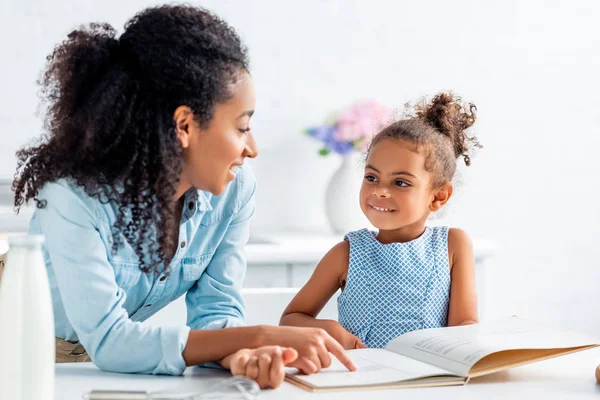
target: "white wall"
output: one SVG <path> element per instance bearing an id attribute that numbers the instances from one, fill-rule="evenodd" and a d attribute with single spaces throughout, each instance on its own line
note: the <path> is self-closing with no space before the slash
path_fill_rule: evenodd
<path id="1" fill-rule="evenodd" d="M 597 186 L 600 110 L 600 3 L 595 1 L 520 1 L 488 2 L 459 0 L 409 1 L 228 1 L 196 1 L 221 15 L 241 33 L 250 49 L 253 75 L 258 89 L 258 105 L 253 127 L 263 153 L 253 163 L 260 183 L 255 229 L 265 231 L 298 230 L 327 231 L 323 202 L 324 188 L 339 160 L 315 156 L 319 146 L 301 135 L 302 128 L 321 121 L 328 112 L 361 97 L 374 97 L 394 106 L 443 89 L 452 89 L 478 105 L 479 117 L 475 131 L 485 146 L 469 170 L 461 169 L 463 182 L 444 216 L 449 222 L 468 230 L 474 236 L 495 240 L 500 247 L 494 270 L 490 271 L 489 308 L 497 314 L 514 313 L 600 335 L 600 318 L 595 293 L 600 285 L 600 213 L 596 204 L 600 193 Z M 0 67 L 0 178 L 12 176 L 14 149 L 39 132 L 39 122 L 32 117 L 36 103 L 34 81 L 43 65 L 45 56 L 73 25 L 89 20 L 108 21 L 120 29 L 126 19 L 149 2 L 142 1 L 4 0 L 0 15 L 1 62 Z"/>

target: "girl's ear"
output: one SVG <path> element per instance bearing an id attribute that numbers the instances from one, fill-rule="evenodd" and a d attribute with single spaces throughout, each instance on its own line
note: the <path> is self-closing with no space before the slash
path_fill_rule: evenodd
<path id="1" fill-rule="evenodd" d="M 446 204 L 451 197 L 453 193 L 453 187 L 450 182 L 446 182 L 434 191 L 431 202 L 429 207 L 432 212 L 438 211 L 440 209 Z"/>
<path id="2" fill-rule="evenodd" d="M 189 127 L 193 121 L 193 114 L 191 109 L 187 106 L 182 105 L 177 108 L 174 113 L 173 117 L 176 125 L 176 129 L 177 137 L 179 141 L 182 148 L 185 149 L 189 146 L 190 134 Z"/>

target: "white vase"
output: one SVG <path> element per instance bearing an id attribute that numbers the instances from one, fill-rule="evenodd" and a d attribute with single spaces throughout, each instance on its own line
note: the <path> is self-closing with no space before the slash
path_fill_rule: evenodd
<path id="1" fill-rule="evenodd" d="M 23 400 L 52 400 L 54 396 L 55 339 L 53 309 L 48 277 L 42 253 L 43 236 L 23 236 L 9 238 L 9 251 L 0 284 L 0 399 Z"/>
<path id="2" fill-rule="evenodd" d="M 360 209 L 359 196 L 360 189 L 364 175 L 363 154 L 358 152 L 353 152 L 343 156 L 340 166 L 333 175 L 326 189 L 326 214 L 333 231 L 338 234 L 343 234 L 363 228 L 370 227 L 368 220 L 364 215 Z"/>

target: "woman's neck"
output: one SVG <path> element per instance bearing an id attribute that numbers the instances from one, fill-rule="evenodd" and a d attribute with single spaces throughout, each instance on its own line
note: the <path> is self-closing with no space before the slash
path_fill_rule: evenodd
<path id="1" fill-rule="evenodd" d="M 192 187 L 191 184 L 187 184 L 181 180 L 180 181 L 177 187 L 175 195 L 173 197 L 173 201 L 179 201 L 188 190 Z"/>

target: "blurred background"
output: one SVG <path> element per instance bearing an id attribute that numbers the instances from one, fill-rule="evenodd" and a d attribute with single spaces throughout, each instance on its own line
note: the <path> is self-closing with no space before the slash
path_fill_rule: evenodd
<path id="1" fill-rule="evenodd" d="M 598 187 L 600 135 L 600 2 L 594 1 L 413 1 L 362 0 L 244 1 L 191 1 L 216 13 L 235 28 L 248 46 L 257 93 L 257 109 L 252 125 L 261 153 L 252 163 L 258 180 L 257 209 L 252 228 L 254 237 L 334 237 L 325 211 L 325 191 L 342 158 L 338 155 L 318 156 L 321 144 L 302 134 L 306 127 L 323 123 L 330 113 L 366 97 L 393 107 L 450 89 L 478 106 L 478 119 L 473 131 L 483 144 L 469 168 L 460 167 L 455 197 L 434 223 L 446 223 L 466 230 L 487 249 L 485 277 L 486 316 L 518 315 L 600 336 L 600 319 L 595 295 L 600 289 L 600 191 Z M 45 64 L 45 56 L 78 24 L 95 21 L 108 22 L 121 32 L 124 22 L 144 7 L 160 3 L 138 0 L 3 0 L 0 7 L 0 38 L 2 53 L 0 76 L 0 231 L 11 232 L 25 230 L 30 210 L 24 210 L 19 217 L 12 214 L 10 184 L 16 166 L 15 151 L 41 134 L 36 82 Z M 300 286 L 307 275 L 285 276 L 287 286 Z M 301 241 L 295 251 L 320 253 L 321 249 L 304 249 Z M 292 261 L 283 259 L 280 264 L 289 272 Z M 347 199 L 358 208 L 358 197 Z"/>

